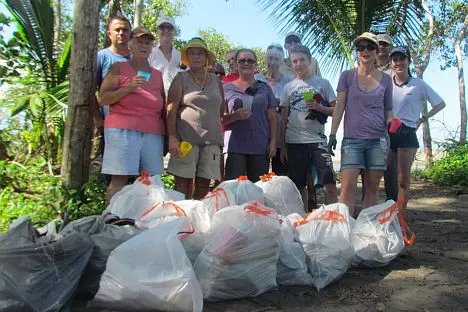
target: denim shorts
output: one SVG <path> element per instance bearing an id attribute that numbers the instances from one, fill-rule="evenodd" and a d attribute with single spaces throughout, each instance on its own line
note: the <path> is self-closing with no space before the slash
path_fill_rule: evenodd
<path id="1" fill-rule="evenodd" d="M 112 175 L 139 175 L 141 170 L 147 171 L 151 175 L 159 174 L 163 173 L 164 168 L 163 161 L 163 136 L 157 134 L 147 133 L 131 130 L 116 128 L 104 128 L 104 134 L 105 144 L 102 167 L 102 173 Z"/>
<path id="2" fill-rule="evenodd" d="M 389 140 L 387 136 L 379 139 L 363 139 L 343 138 L 341 150 L 341 169 L 364 169 L 385 170 L 387 157 L 389 150 Z"/>

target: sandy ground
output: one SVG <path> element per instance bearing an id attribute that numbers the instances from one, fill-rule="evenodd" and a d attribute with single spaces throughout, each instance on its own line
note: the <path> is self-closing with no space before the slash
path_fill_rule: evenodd
<path id="1" fill-rule="evenodd" d="M 214 303 L 205 303 L 204 312 L 224 311 L 229 312 L 310 311 L 320 312 L 331 311 L 432 311 L 468 311 L 468 228 L 465 223 L 468 219 L 468 189 L 443 188 L 415 181 L 412 186 L 413 192 L 407 215 L 408 222 L 417 236 L 415 246 L 404 250 L 402 254 L 387 267 L 376 269 L 365 269 L 351 268 L 341 280 L 319 292 L 310 287 L 283 287 L 254 298 Z M 82 302 L 75 302 L 74 312 L 88 311 Z M 380 198 L 384 198 L 382 189 Z"/>

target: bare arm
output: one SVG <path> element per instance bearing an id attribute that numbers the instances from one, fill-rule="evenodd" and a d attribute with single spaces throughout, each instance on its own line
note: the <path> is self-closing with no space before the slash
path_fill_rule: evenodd
<path id="1" fill-rule="evenodd" d="M 391 110 L 385 110 L 385 117 L 386 125 L 388 126 L 391 122 L 394 115 L 393 116 L 393 111 Z"/>
<path id="2" fill-rule="evenodd" d="M 334 102 L 329 103 L 329 106 L 319 105 L 321 104 L 316 105 L 315 108 L 316 111 L 325 115 L 329 116 L 333 116 L 334 108 L 336 104 L 336 101 L 332 101 Z"/>
<path id="3" fill-rule="evenodd" d="M 177 137 L 176 126 L 176 120 L 177 114 L 180 104 L 182 100 L 182 83 L 180 74 L 177 74 L 172 82 L 168 92 L 167 107 L 167 128 L 169 140 L 169 150 L 172 155 L 178 156 L 180 152 L 179 147 L 180 143 Z"/>
<path id="4" fill-rule="evenodd" d="M 276 108 L 269 108 L 267 111 L 267 115 L 269 126 L 270 137 L 269 148 L 269 158 L 273 158 L 276 154 L 276 148 L 277 150 L 276 143 L 277 129 L 277 125 L 278 121 L 277 120 L 277 115 Z"/>
<path id="5" fill-rule="evenodd" d="M 110 105 L 114 104 L 121 99 L 132 92 L 136 89 L 144 85 L 145 81 L 143 77 L 136 75 L 138 76 L 133 77 L 128 86 L 123 87 L 119 89 L 119 77 L 120 73 L 119 68 L 119 64 L 117 63 L 112 65 L 107 76 L 105 78 L 101 86 L 99 96 L 99 105 L 103 106 L 106 105 Z"/>
<path id="6" fill-rule="evenodd" d="M 336 134 L 337 131 L 343 117 L 346 100 L 347 93 L 347 89 L 343 91 L 339 91 L 337 95 L 337 99 L 336 103 L 334 107 L 331 130 L 331 134 Z"/>
<path id="7" fill-rule="evenodd" d="M 427 121 L 430 118 L 437 114 L 439 112 L 446 107 L 446 103 L 445 102 L 441 102 L 430 110 L 425 116 L 421 116 L 417 123 L 417 127 L 418 129 L 420 125 L 423 121 Z"/>

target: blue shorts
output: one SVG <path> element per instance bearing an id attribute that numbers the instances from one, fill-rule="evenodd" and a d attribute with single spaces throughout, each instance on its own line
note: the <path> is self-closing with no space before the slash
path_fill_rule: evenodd
<path id="1" fill-rule="evenodd" d="M 341 169 L 364 169 L 385 170 L 387 157 L 389 150 L 389 140 L 387 136 L 379 139 L 363 139 L 343 138 L 341 150 Z"/>
<path id="2" fill-rule="evenodd" d="M 115 128 L 104 128 L 105 146 L 101 173 L 112 175 L 122 175 L 135 176 L 139 175 L 141 170 L 145 170 L 151 175 L 159 174 L 163 173 L 164 168 L 163 163 L 163 136 L 156 134 L 147 133 L 131 130 Z"/>

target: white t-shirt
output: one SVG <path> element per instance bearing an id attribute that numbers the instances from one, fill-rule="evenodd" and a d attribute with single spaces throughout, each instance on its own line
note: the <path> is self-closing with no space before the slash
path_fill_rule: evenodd
<path id="1" fill-rule="evenodd" d="M 174 78 L 179 71 L 179 65 L 181 61 L 181 52 L 174 48 L 172 50 L 172 56 L 170 61 L 168 61 L 161 50 L 159 45 L 152 49 L 152 51 L 148 59 L 149 62 L 152 67 L 158 70 L 162 73 L 165 92 L 167 97 L 169 88 Z"/>
<path id="2" fill-rule="evenodd" d="M 290 114 L 288 120 L 285 138 L 285 143 L 300 144 L 317 143 L 326 142 L 327 138 L 324 132 L 325 130 L 324 124 L 322 124 L 316 120 L 306 120 L 309 111 L 304 101 L 304 92 L 309 91 L 316 93 L 320 93 L 324 99 L 330 103 L 336 101 L 336 95 L 329 81 L 318 76 L 314 76 L 305 80 L 295 79 L 285 85 L 280 101 L 280 106 L 290 107 Z"/>
<path id="3" fill-rule="evenodd" d="M 402 86 L 398 86 L 393 82 L 394 85 L 393 90 L 393 114 L 397 117 L 408 127 L 416 128 L 421 112 L 421 106 L 428 101 L 431 105 L 433 107 L 443 102 L 443 99 L 430 87 L 422 80 L 415 77 L 411 77 L 408 82 L 408 83 Z"/>

